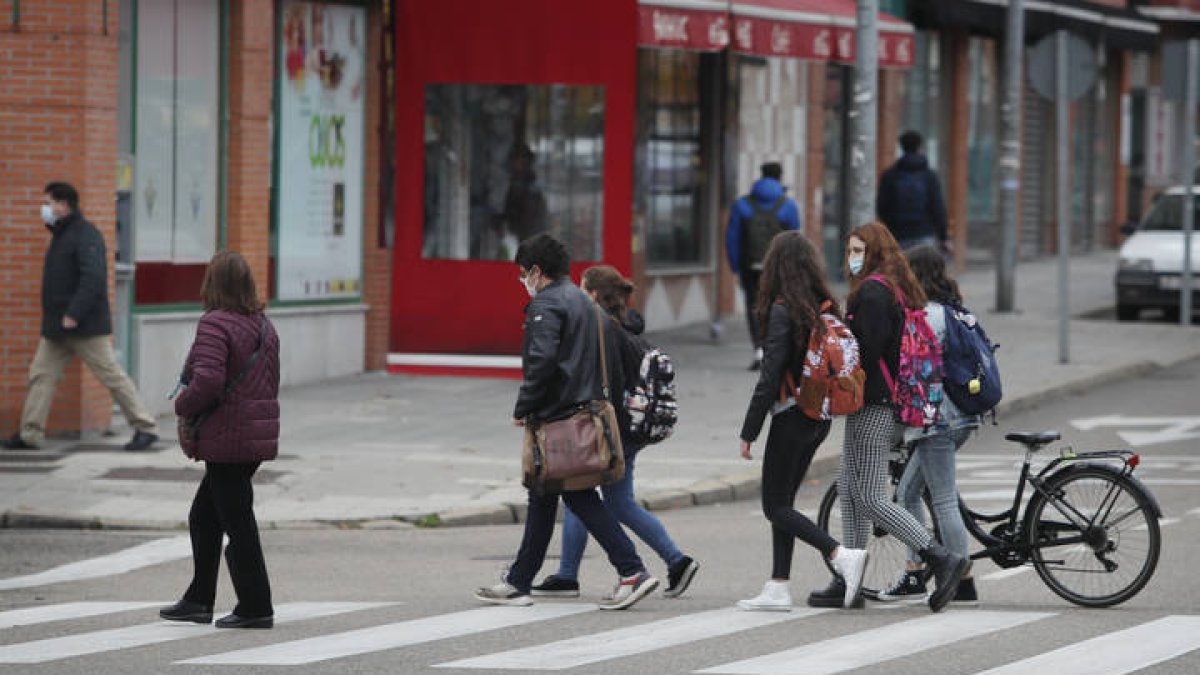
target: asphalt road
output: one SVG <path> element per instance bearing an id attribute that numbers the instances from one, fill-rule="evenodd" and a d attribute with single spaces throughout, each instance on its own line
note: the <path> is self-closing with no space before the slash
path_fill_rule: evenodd
<path id="1" fill-rule="evenodd" d="M 754 502 L 746 501 L 660 514 L 681 548 L 701 561 L 702 569 L 688 594 L 674 601 L 657 594 L 627 612 L 595 612 L 593 604 L 615 579 L 595 546 L 584 561 L 581 600 L 541 602 L 533 608 L 481 608 L 469 595 L 474 586 L 492 583 L 519 543 L 520 526 L 419 530 L 274 531 L 263 533 L 279 621 L 272 631 L 237 632 L 159 623 L 153 606 L 175 600 L 191 574 L 183 532 L 0 531 L 0 673 L 227 673 L 231 663 L 248 673 L 472 673 L 498 668 L 519 672 L 568 667 L 571 673 L 807 672 L 975 673 L 1012 664 L 1020 671 L 1200 673 L 1200 590 L 1193 563 L 1200 555 L 1200 408 L 1196 395 L 1200 362 L 1182 368 L 1051 402 L 987 428 L 961 452 L 963 492 L 981 504 L 1011 488 L 1020 451 L 1002 439 L 1003 431 L 1058 429 L 1076 450 L 1133 446 L 1143 458 L 1138 472 L 1164 510 L 1162 559 L 1148 588 L 1127 603 L 1105 611 L 1075 607 L 1050 592 L 1032 571 L 1004 576 L 988 561 L 977 562 L 981 608 L 955 608 L 936 616 L 921 607 L 882 607 L 821 613 L 745 614 L 730 609 L 736 600 L 756 594 L 770 569 L 769 531 Z M 828 578 L 816 553 L 799 545 L 791 588 L 797 601 Z M 131 553 L 169 560 L 110 575 L 88 560 L 132 560 Z M 812 514 L 829 478 L 804 486 L 797 506 Z M 228 579 L 223 577 L 217 612 L 233 606 Z M 643 547 L 651 571 L 665 576 L 662 563 Z M 71 564 L 60 577 L 27 577 Z"/>

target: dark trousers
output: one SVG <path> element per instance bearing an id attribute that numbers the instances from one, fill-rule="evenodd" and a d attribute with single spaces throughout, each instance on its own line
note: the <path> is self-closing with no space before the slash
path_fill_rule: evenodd
<path id="1" fill-rule="evenodd" d="M 604 506 L 596 489 L 588 489 L 561 493 L 562 499 L 606 552 L 609 561 L 622 577 L 631 576 L 645 570 L 633 544 L 616 519 Z M 529 593 L 535 576 L 542 566 L 554 529 L 559 495 L 541 495 L 528 491 L 528 509 L 522 541 L 515 561 L 510 568 L 506 581 L 521 592 Z"/>
<path id="2" fill-rule="evenodd" d="M 819 550 L 828 558 L 837 547 L 839 543 L 822 530 L 810 519 L 794 509 L 794 500 L 816 450 L 827 436 L 831 422 L 810 419 L 794 407 L 773 416 L 766 444 L 762 470 L 762 506 L 764 514 L 772 524 L 773 579 L 789 579 L 795 541 L 798 538 Z"/>
<path id="3" fill-rule="evenodd" d="M 760 333 L 755 314 L 755 310 L 761 277 L 761 270 L 743 270 L 741 274 L 741 283 L 744 294 L 748 326 L 752 342 L 755 348 L 762 347 L 762 337 Z"/>
<path id="4" fill-rule="evenodd" d="M 238 602 L 232 612 L 244 618 L 273 615 L 270 587 L 253 507 L 252 477 L 259 466 L 259 462 L 232 464 L 206 462 L 206 472 L 196 492 L 189 516 L 189 532 L 193 551 L 194 576 L 184 596 L 184 600 L 212 607 L 215 599 L 223 534 L 229 536 L 229 543 L 225 550 L 225 555 Z"/>

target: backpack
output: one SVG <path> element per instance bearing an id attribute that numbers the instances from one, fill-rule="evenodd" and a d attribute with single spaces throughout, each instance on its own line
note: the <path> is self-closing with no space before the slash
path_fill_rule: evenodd
<path id="1" fill-rule="evenodd" d="M 835 416 L 851 414 L 861 409 L 864 404 L 865 371 L 861 367 L 858 342 L 848 327 L 834 315 L 826 311 L 830 305 L 827 300 L 821 307 L 820 319 L 826 328 L 822 336 L 815 329 L 810 336 L 804 360 L 801 383 L 797 387 L 790 371 L 785 375 L 787 388 L 793 392 L 799 409 L 808 417 L 818 420 L 828 420 Z"/>
<path id="2" fill-rule="evenodd" d="M 998 346 L 992 343 L 975 315 L 959 305 L 945 304 L 944 309 L 946 328 L 943 352 L 943 369 L 945 393 L 962 412 L 969 415 L 980 415 L 993 410 L 1002 398 L 1001 381 L 994 353 Z"/>
<path id="3" fill-rule="evenodd" d="M 752 195 L 747 195 L 744 199 L 751 208 L 752 214 L 747 222 L 744 234 L 745 244 L 744 259 L 747 267 L 758 269 L 762 264 L 772 239 L 785 229 L 778 214 L 788 198 L 781 194 L 769 208 L 763 209 Z"/>
<path id="4" fill-rule="evenodd" d="M 895 170 L 894 195 L 897 215 L 900 221 L 906 223 L 918 222 L 925 223 L 929 220 L 929 207 L 930 199 L 928 182 L 926 171 L 913 171 Z"/>
<path id="5" fill-rule="evenodd" d="M 625 407 L 629 417 L 629 432 L 632 440 L 639 444 L 651 444 L 661 442 L 672 434 L 677 421 L 677 405 L 674 379 L 675 371 L 672 359 L 667 353 L 656 347 L 651 347 L 644 352 L 639 369 L 639 376 L 635 385 L 625 393 Z"/>
<path id="6" fill-rule="evenodd" d="M 902 292 L 880 275 L 872 275 L 867 279 L 874 279 L 893 291 L 904 315 L 901 334 L 897 372 L 894 377 L 888 370 L 885 360 L 881 357 L 879 367 L 890 391 L 898 422 L 906 426 L 925 428 L 933 425 L 938 419 L 940 405 L 943 398 L 943 368 L 941 347 L 936 335 L 925 319 L 926 314 L 923 309 L 914 310 L 907 307 Z"/>

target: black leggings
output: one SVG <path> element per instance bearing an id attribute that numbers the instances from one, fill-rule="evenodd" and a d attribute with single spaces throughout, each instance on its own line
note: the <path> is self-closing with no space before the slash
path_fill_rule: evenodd
<path id="1" fill-rule="evenodd" d="M 772 579 L 789 579 L 795 540 L 799 538 L 820 551 L 827 559 L 838 546 L 838 542 L 822 530 L 810 519 L 794 509 L 794 500 L 816 450 L 827 436 L 831 425 L 829 421 L 811 420 L 794 407 L 773 416 L 767 439 L 762 470 L 762 502 L 763 512 L 772 525 L 773 561 Z"/>
<path id="2" fill-rule="evenodd" d="M 238 602 L 232 613 L 247 618 L 273 615 L 270 587 L 253 507 L 253 492 L 251 480 L 260 463 L 228 464 L 207 462 L 205 474 L 195 495 L 189 516 L 189 532 L 192 546 L 194 569 L 193 579 L 184 595 L 184 600 L 211 607 L 215 599 L 223 534 L 230 538 L 224 553 Z"/>

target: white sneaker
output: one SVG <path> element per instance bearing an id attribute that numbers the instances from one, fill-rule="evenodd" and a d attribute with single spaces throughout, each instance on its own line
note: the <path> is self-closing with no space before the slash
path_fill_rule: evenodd
<path id="1" fill-rule="evenodd" d="M 864 549 L 853 549 L 842 546 L 836 550 L 836 557 L 831 560 L 831 564 L 837 573 L 843 578 L 846 587 L 843 604 L 843 608 L 850 608 L 859 593 L 868 558 L 868 552 Z"/>
<path id="2" fill-rule="evenodd" d="M 792 611 L 792 600 L 787 582 L 768 580 L 764 585 L 762 592 L 753 598 L 738 601 L 736 606 L 745 611 Z"/>

